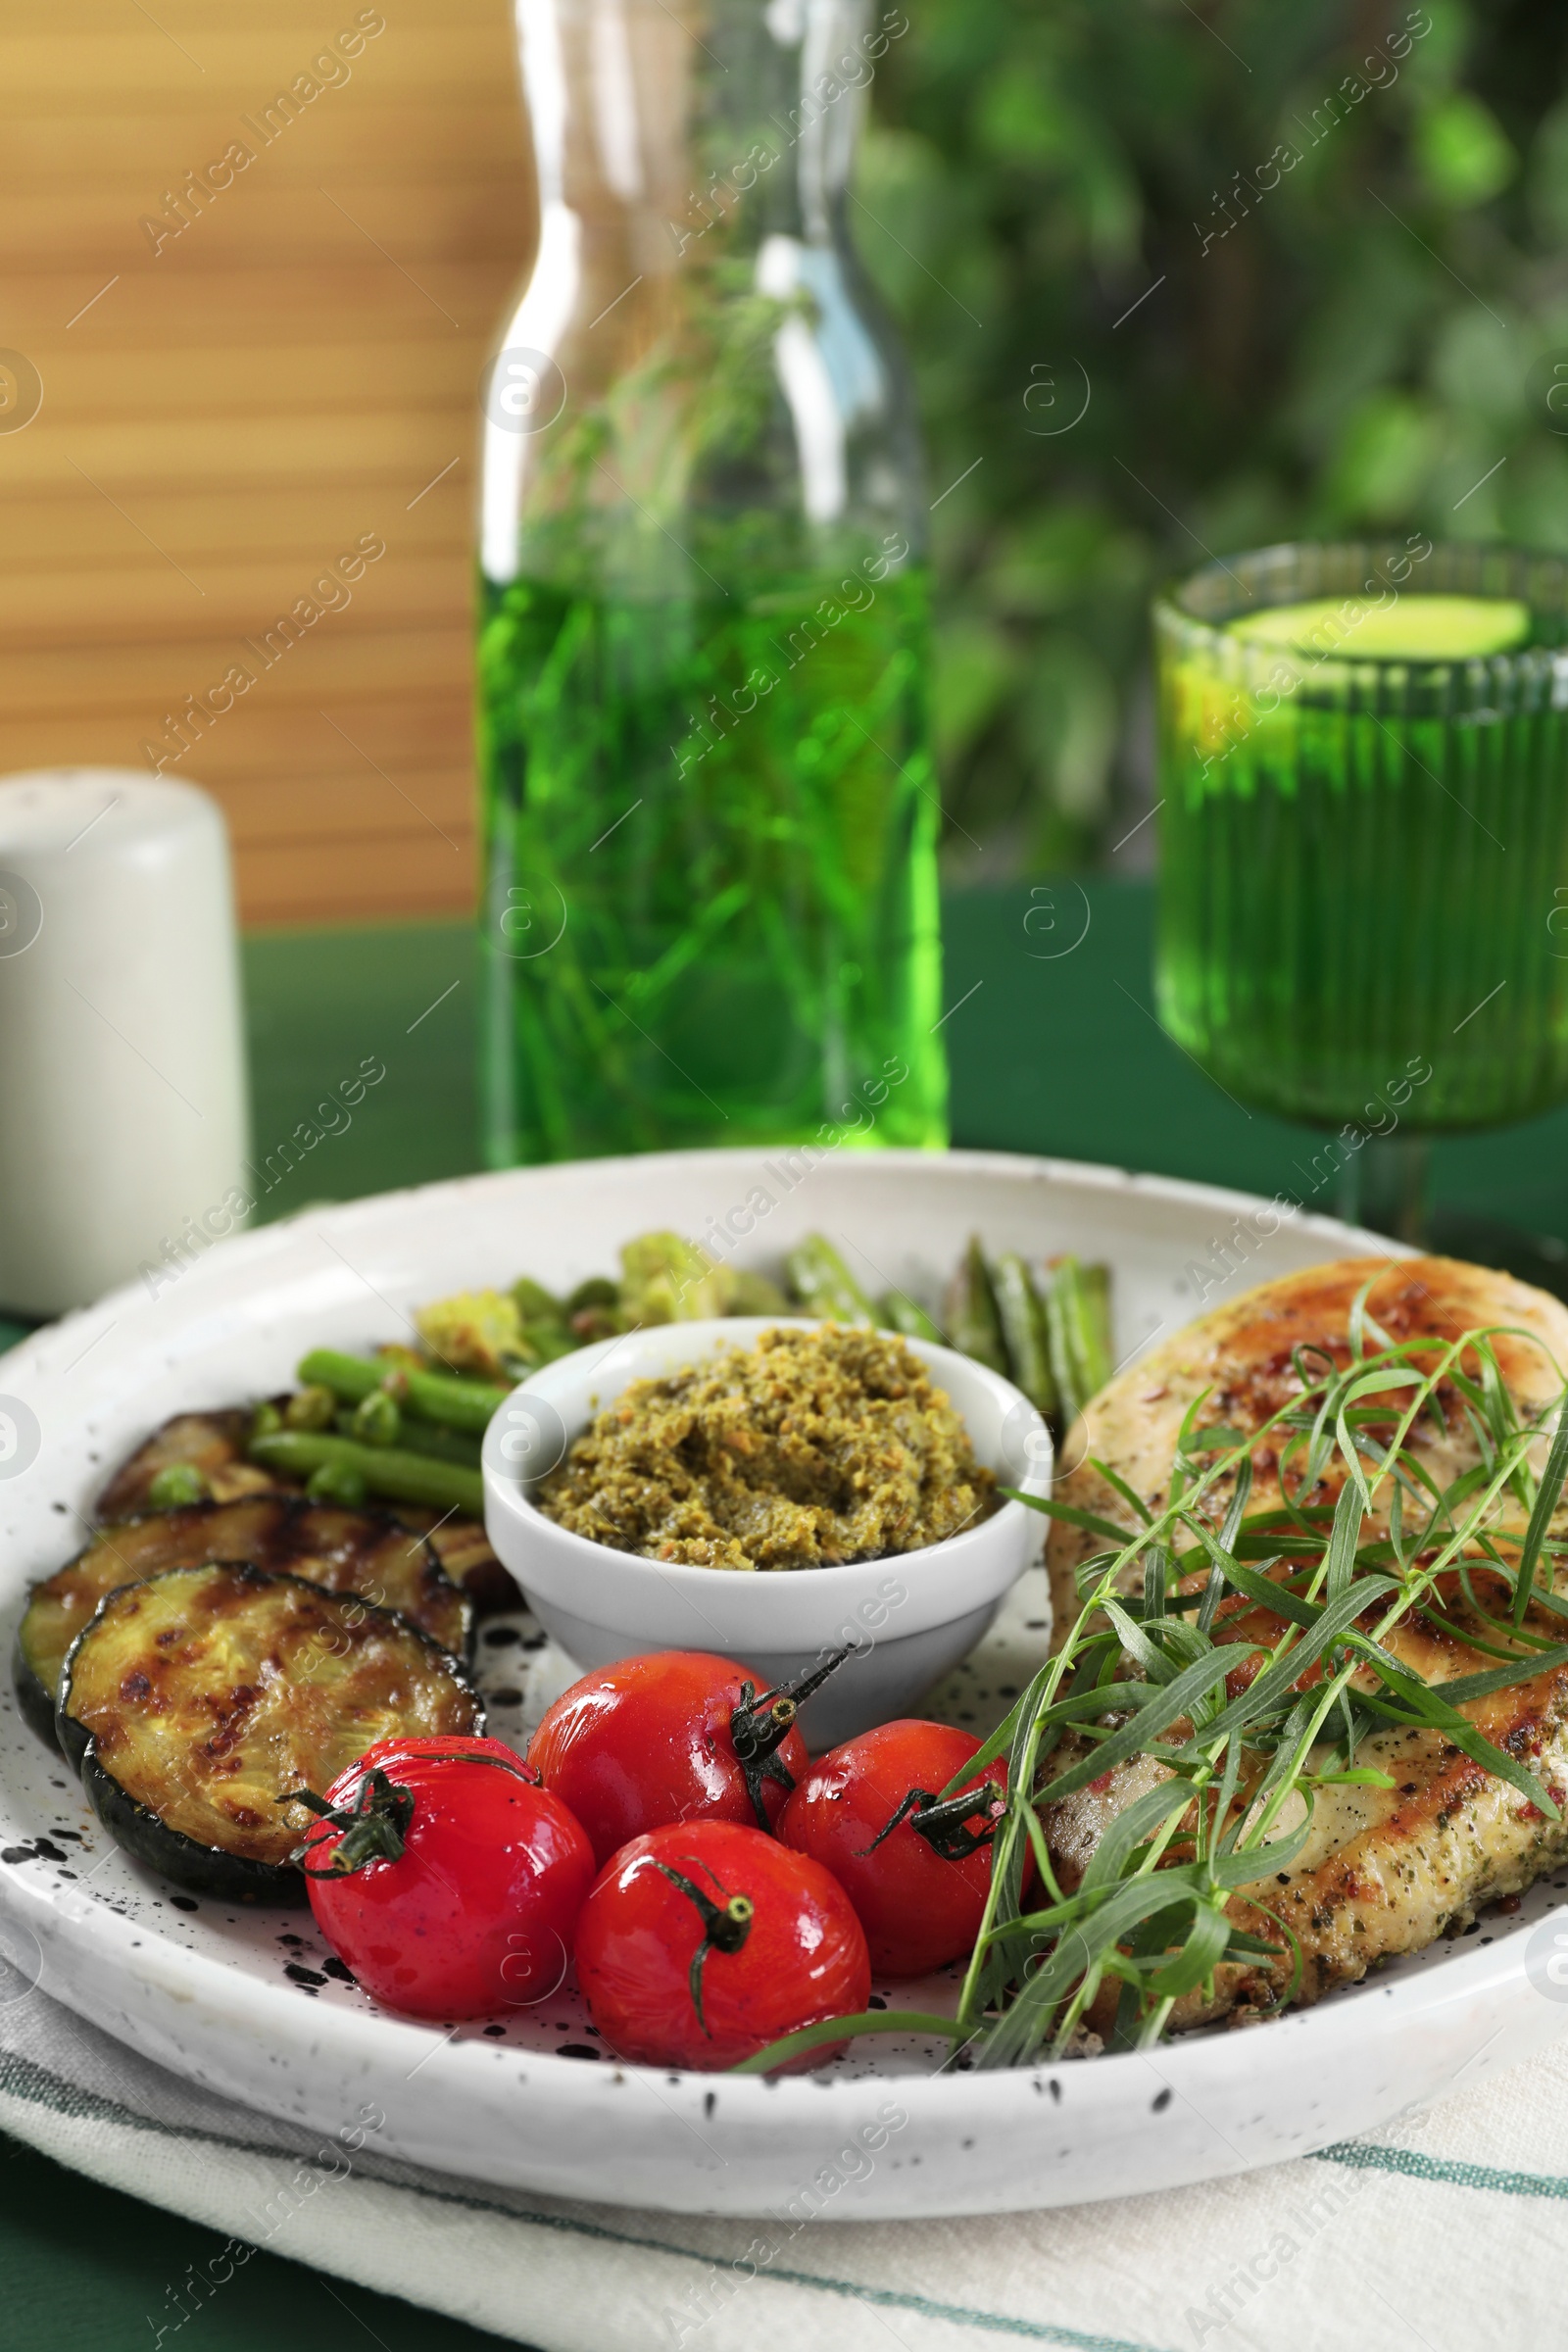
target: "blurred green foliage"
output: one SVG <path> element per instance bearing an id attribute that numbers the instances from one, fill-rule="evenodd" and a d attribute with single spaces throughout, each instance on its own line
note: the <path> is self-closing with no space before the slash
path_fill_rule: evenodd
<path id="1" fill-rule="evenodd" d="M 853 220 L 860 250 L 904 324 L 919 376 L 931 460 L 940 622 L 936 692 L 952 865 L 957 873 L 1032 873 L 1103 858 L 1148 805 L 1152 754 L 1146 607 L 1161 577 L 1245 545 L 1398 526 L 1568 549 L 1568 414 L 1548 410 L 1553 361 L 1568 362 L 1568 12 L 1561 0 L 906 0 L 911 26 L 880 63 Z"/>

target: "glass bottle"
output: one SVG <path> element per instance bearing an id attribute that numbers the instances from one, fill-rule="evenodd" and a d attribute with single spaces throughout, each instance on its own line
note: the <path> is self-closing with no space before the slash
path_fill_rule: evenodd
<path id="1" fill-rule="evenodd" d="M 524 80 L 541 194 L 539 255 L 486 383 L 480 556 L 479 713 L 485 873 L 481 917 L 483 1146 L 490 1165 L 667 1147 L 801 1142 L 939 1146 L 947 1141 L 936 866 L 938 804 L 926 706 L 925 497 L 910 384 L 847 237 L 848 183 L 867 83 L 907 19 L 858 0 L 519 0 Z"/>

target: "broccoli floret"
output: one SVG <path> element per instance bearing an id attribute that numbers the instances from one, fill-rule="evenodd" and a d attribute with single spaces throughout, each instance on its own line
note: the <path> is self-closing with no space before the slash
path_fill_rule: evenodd
<path id="1" fill-rule="evenodd" d="M 671 1232 L 657 1232 L 635 1238 L 622 1248 L 621 1309 L 630 1325 L 703 1319 L 730 1313 L 735 1278 L 728 1270 L 717 1265 L 702 1248 Z"/>
<path id="2" fill-rule="evenodd" d="M 444 1368 L 504 1380 L 519 1368 L 527 1369 L 537 1358 L 526 1341 L 515 1299 L 493 1289 L 459 1294 L 416 1310 L 416 1323 L 430 1352 Z"/>

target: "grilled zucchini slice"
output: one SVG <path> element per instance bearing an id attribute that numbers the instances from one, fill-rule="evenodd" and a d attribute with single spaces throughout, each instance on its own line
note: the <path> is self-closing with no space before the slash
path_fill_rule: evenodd
<path id="1" fill-rule="evenodd" d="M 292 1574 L 331 1591 L 354 1592 L 382 1607 L 398 1610 L 446 1648 L 465 1654 L 471 1632 L 471 1604 L 446 1575 L 428 1543 L 387 1515 L 361 1512 L 276 1494 L 226 1503 L 193 1504 L 103 1529 L 83 1552 L 34 1589 L 15 1642 L 14 1678 L 22 1711 L 41 1736 L 52 1740 L 61 1670 L 70 1644 L 110 1591 L 166 1570 L 217 1561 L 245 1562 L 272 1572 Z"/>
<path id="2" fill-rule="evenodd" d="M 356 1597 L 246 1565 L 210 1564 L 172 1569 L 108 1594 L 73 1644 L 65 1665 L 57 1721 L 60 1740 L 97 1815 L 128 1853 L 182 1886 L 224 1899 L 303 1902 L 307 1884 L 289 1858 L 310 1821 L 305 1809 L 279 1804 L 279 1793 L 303 1786 L 321 1791 L 373 1743 L 388 1737 L 471 1735 L 484 1732 L 483 1708 L 460 1662 L 404 1619 Z"/>

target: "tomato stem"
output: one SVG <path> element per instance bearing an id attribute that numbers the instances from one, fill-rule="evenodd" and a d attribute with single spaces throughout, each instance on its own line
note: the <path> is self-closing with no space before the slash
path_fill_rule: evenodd
<path id="1" fill-rule="evenodd" d="M 704 2014 L 702 1992 L 704 1967 L 710 1950 L 730 1955 L 738 1954 L 747 1941 L 756 1910 L 751 1898 L 741 1893 L 728 1895 L 722 1907 L 714 1903 L 690 1878 L 659 1861 L 653 1866 L 696 1906 L 706 1932 L 693 1957 L 689 1972 L 689 1983 L 697 2019 L 706 2037 L 712 2038 Z"/>
<path id="2" fill-rule="evenodd" d="M 290 1860 L 299 1863 L 307 1877 L 350 1876 L 373 1859 L 397 1861 L 405 1851 L 407 1834 L 416 1809 L 413 1790 L 391 1782 L 383 1770 L 374 1766 L 362 1782 L 353 1808 L 334 1808 L 327 1799 L 305 1788 L 279 1793 L 277 1803 L 300 1803 L 343 1833 L 326 1867 L 312 1869 L 306 1858 L 322 1839 L 309 1839 L 291 1853 Z"/>
<path id="3" fill-rule="evenodd" d="M 731 1739 L 760 1829 L 766 1835 L 772 1830 L 763 1799 L 763 1782 L 770 1781 L 791 1792 L 797 1784 L 777 1752 L 796 1721 L 802 1704 L 841 1666 L 850 1653 L 847 1646 L 831 1654 L 825 1662 L 773 1690 L 759 1695 L 751 1680 L 743 1681 L 740 1698 L 731 1715 Z"/>
<path id="4" fill-rule="evenodd" d="M 941 1859 L 953 1861 L 965 1859 L 993 1842 L 997 1823 L 1005 1815 L 1005 1802 L 996 1783 L 987 1780 L 982 1789 L 963 1792 L 939 1804 L 931 1791 L 912 1788 L 868 1847 L 858 1850 L 861 1857 L 873 1851 L 907 1818 L 914 1834 L 923 1838 Z M 988 1825 L 982 1830 L 970 1830 L 966 1825 L 978 1812 Z"/>

